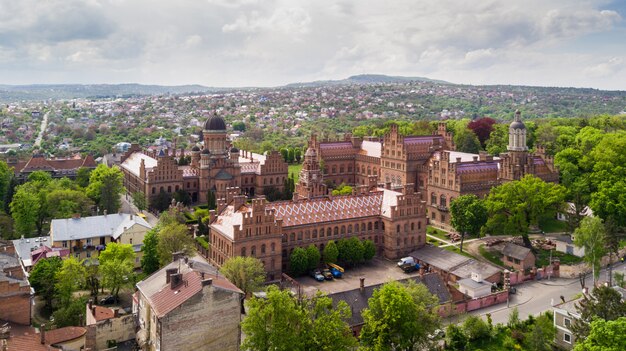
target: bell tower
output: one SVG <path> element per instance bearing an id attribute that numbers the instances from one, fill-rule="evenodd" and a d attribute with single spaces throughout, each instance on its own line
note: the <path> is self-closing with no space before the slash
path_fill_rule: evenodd
<path id="1" fill-rule="evenodd" d="M 317 154 L 313 146 L 313 142 L 310 141 L 305 156 L 302 168 L 300 172 L 298 183 L 296 185 L 294 195 L 294 200 L 325 196 L 327 193 L 327 188 L 323 181 L 323 176 L 318 163 Z M 316 140 L 313 136 L 312 141 Z"/>

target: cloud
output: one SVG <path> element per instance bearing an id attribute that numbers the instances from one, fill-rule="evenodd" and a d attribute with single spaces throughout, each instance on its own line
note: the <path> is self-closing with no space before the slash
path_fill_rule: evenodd
<path id="1" fill-rule="evenodd" d="M 298 0 L 181 0 L 174 2 L 159 0 L 19 0 L 0 0 L 0 76 L 8 83 L 37 83 L 62 78 L 67 82 L 105 82 L 130 81 L 170 84 L 195 83 L 218 86 L 274 85 L 311 79 L 341 78 L 357 73 L 377 73 L 419 75 L 470 83 L 509 82 L 550 85 L 579 85 L 599 87 L 622 87 L 626 73 L 613 63 L 626 60 L 626 46 L 620 42 L 597 43 L 592 50 L 583 44 L 590 35 L 607 35 L 617 38 L 626 33 L 622 14 L 606 7 L 606 0 L 590 0 L 573 2 L 569 0 L 509 2 L 490 0 L 463 2 L 448 0 L 399 0 L 388 2 L 369 0 L 318 1 Z"/>

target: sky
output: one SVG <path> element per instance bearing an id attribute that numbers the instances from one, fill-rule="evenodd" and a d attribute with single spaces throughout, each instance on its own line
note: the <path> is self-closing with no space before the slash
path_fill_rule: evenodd
<path id="1" fill-rule="evenodd" d="M 134 83 L 170 85 L 197 84 L 215 87 L 275 86 L 296 82 L 344 78 L 358 74 L 381 74 L 425 77 L 466 84 L 498 84 L 587 87 L 614 90 L 626 90 L 626 0 L 389 0 L 381 1 L 359 0 L 74 0 L 0 0 L 0 84 L 96 83 Z"/>

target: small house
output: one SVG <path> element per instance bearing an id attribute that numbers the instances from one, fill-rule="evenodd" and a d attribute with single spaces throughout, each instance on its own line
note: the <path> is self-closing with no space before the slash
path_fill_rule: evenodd
<path id="1" fill-rule="evenodd" d="M 515 243 L 507 243 L 504 247 L 502 251 L 503 259 L 503 263 L 507 266 L 509 266 L 516 270 L 521 271 L 535 267 L 535 257 L 529 248 L 514 244 Z"/>
<path id="2" fill-rule="evenodd" d="M 556 247 L 556 251 L 577 256 L 578 257 L 584 257 L 585 253 L 584 247 L 577 247 L 573 242 L 573 238 L 569 235 L 561 235 L 556 237 L 555 236 Z"/>
<path id="3" fill-rule="evenodd" d="M 483 280 L 481 273 L 472 272 L 470 278 L 462 279 L 458 281 L 459 287 L 459 291 L 464 294 L 472 298 L 477 298 L 491 294 L 491 289 L 493 284 L 487 281 Z"/>

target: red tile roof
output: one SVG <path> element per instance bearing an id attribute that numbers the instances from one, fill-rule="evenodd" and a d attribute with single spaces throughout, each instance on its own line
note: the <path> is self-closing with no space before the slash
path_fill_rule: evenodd
<path id="1" fill-rule="evenodd" d="M 167 284 L 159 291 L 151 297 L 153 303 L 152 306 L 158 318 L 161 318 L 183 303 L 201 290 L 202 288 L 201 280 L 199 274 L 192 272 L 187 273 L 183 274 L 183 282 L 177 287 L 173 289 Z"/>
<path id="2" fill-rule="evenodd" d="M 86 334 L 86 329 L 82 327 L 66 327 L 47 331 L 45 333 L 45 340 L 47 344 L 51 345 L 55 345 L 61 343 L 71 341 L 80 338 Z"/>
<path id="3" fill-rule="evenodd" d="M 110 319 L 114 317 L 114 312 L 112 309 L 100 306 L 93 306 L 94 308 L 94 312 L 93 314 L 96 321 L 100 321 Z"/>
<path id="4" fill-rule="evenodd" d="M 7 351 L 43 351 L 58 350 L 60 349 L 48 347 L 47 345 L 41 344 L 39 332 L 34 328 L 30 326 L 26 326 L 10 323 L 11 328 L 10 333 L 10 337 L 7 341 L 8 347 Z M 5 322 L 0 322 L 1 326 Z"/>

